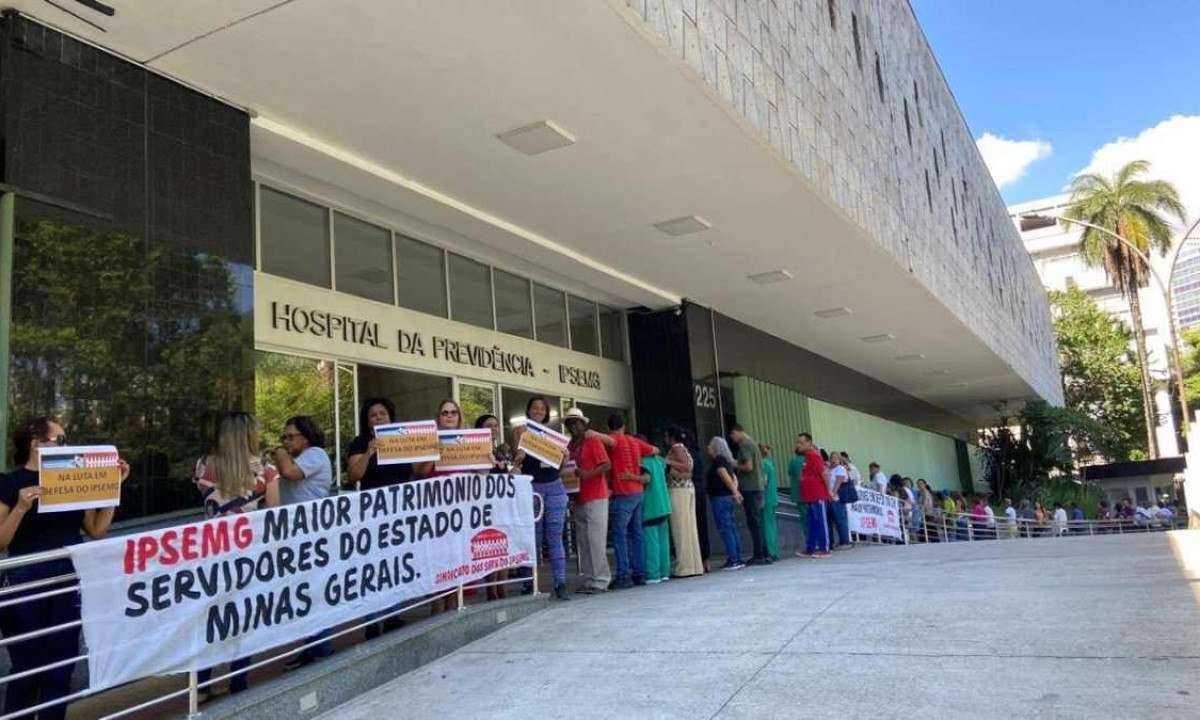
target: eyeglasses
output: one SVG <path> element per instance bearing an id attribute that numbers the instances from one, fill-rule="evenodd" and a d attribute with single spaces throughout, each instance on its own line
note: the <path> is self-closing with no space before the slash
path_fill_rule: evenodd
<path id="1" fill-rule="evenodd" d="M 52 443 L 58 446 L 65 446 L 67 442 L 67 438 L 65 434 L 59 434 L 59 435 L 43 438 L 41 442 Z"/>
<path id="2" fill-rule="evenodd" d="M 458 410 L 454 409 L 447 410 L 442 410 L 438 413 L 442 416 L 456 416 L 460 414 Z"/>
<path id="3" fill-rule="evenodd" d="M 287 442 L 302 436 L 304 435 L 297 433 L 285 433 L 280 435 L 280 442 Z"/>

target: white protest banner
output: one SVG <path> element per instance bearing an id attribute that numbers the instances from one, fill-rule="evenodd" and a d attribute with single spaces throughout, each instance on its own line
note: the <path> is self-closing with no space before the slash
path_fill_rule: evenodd
<path id="1" fill-rule="evenodd" d="M 39 473 L 39 482 L 42 492 L 38 505 L 38 513 L 44 513 L 118 506 L 120 501 L 121 481 L 120 459 L 117 449 L 110 445 L 42 447 L 38 449 Z"/>
<path id="2" fill-rule="evenodd" d="M 439 459 L 439 449 L 436 420 L 428 420 L 383 424 L 374 427 L 377 461 L 379 465 L 406 464 L 435 461 Z"/>
<path id="3" fill-rule="evenodd" d="M 517 448 L 524 451 L 529 455 L 555 468 L 560 468 L 567 457 L 569 440 L 565 435 L 532 420 L 525 420 L 524 429 Z"/>
<path id="4" fill-rule="evenodd" d="M 436 464 L 436 470 L 440 472 L 459 472 L 477 470 L 490 470 L 494 465 L 492 441 L 493 437 L 492 430 L 485 428 L 477 429 L 447 430 L 437 430 L 440 456 Z"/>
<path id="5" fill-rule="evenodd" d="M 867 535 L 879 535 L 902 540 L 903 536 L 900 521 L 899 499 L 859 486 L 857 490 L 860 501 L 847 506 L 849 531 Z"/>
<path id="6" fill-rule="evenodd" d="M 98 690 L 146 676 L 198 670 L 308 637 L 332 626 L 482 578 L 497 569 L 530 564 L 535 558 L 532 488 L 528 476 L 459 474 L 392 486 L 72 546 L 69 550 L 80 580 L 83 625 L 92 690 Z"/>

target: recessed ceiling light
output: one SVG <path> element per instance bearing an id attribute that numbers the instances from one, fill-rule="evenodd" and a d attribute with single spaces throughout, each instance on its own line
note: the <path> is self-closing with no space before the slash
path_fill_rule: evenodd
<path id="1" fill-rule="evenodd" d="M 814 315 L 825 319 L 850 315 L 854 312 L 851 308 L 843 306 L 823 309 L 814 312 Z"/>
<path id="2" fill-rule="evenodd" d="M 747 276 L 748 279 L 759 284 L 770 284 L 788 281 L 793 279 L 793 275 L 789 272 L 785 270 L 774 271 L 759 273 Z"/>
<path id="3" fill-rule="evenodd" d="M 655 223 L 653 227 L 666 234 L 672 236 L 681 236 L 700 232 L 711 228 L 711 224 L 703 218 L 693 215 L 689 215 Z"/>
<path id="4" fill-rule="evenodd" d="M 911 362 L 925 359 L 925 355 L 920 353 L 911 353 L 907 354 L 895 355 L 895 360 L 902 362 Z"/>
<path id="5" fill-rule="evenodd" d="M 889 333 L 883 333 L 885 334 L 880 334 L 863 337 L 860 339 L 867 343 L 878 343 L 894 341 L 897 337 L 896 335 Z"/>
<path id="6" fill-rule="evenodd" d="M 549 120 L 543 120 L 498 134 L 497 138 L 511 147 L 527 155 L 535 155 L 571 145 L 576 142 L 576 138 Z"/>

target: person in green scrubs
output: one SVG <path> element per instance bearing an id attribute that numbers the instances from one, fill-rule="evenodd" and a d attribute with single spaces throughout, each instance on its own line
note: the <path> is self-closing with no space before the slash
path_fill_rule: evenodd
<path id="1" fill-rule="evenodd" d="M 660 454 L 641 458 L 641 467 L 650 476 L 644 490 L 642 511 L 644 552 L 646 579 L 647 583 L 656 583 L 670 578 L 671 571 L 669 518 L 671 513 L 670 501 L 666 478 L 666 462 Z"/>
<path id="2" fill-rule="evenodd" d="M 807 524 L 807 504 L 800 502 L 800 479 L 805 463 L 805 456 L 800 447 L 799 441 L 797 441 L 795 453 L 788 463 L 787 468 L 787 474 L 789 479 L 792 500 L 797 509 L 798 521 L 802 536 Z"/>
<path id="3" fill-rule="evenodd" d="M 763 470 L 767 480 L 765 490 L 763 507 L 760 519 L 767 556 L 774 561 L 779 561 L 778 532 L 776 512 L 778 505 L 778 483 L 777 470 L 770 456 L 773 449 L 770 445 L 760 444 L 759 448 L 763 459 Z"/>

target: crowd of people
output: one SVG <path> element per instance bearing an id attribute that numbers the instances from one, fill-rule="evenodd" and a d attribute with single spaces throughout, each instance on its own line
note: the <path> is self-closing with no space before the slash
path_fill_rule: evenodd
<path id="1" fill-rule="evenodd" d="M 528 475 L 543 508 L 536 526 L 537 545 L 550 568 L 555 599 L 566 602 L 574 594 L 596 594 L 703 575 L 714 570 L 773 564 L 780 559 L 777 509 L 781 487 L 771 445 L 758 442 L 739 424 L 700 447 L 681 427 L 670 426 L 658 443 L 628 432 L 619 413 L 606 419 L 607 432 L 598 432 L 582 410 L 571 407 L 561 418 L 569 440 L 569 458 L 559 468 L 519 449 L 524 426 L 518 423 L 507 440 L 498 417 L 487 413 L 475 419 L 475 427 L 493 431 L 492 472 Z M 804 543 L 795 553 L 802 558 L 823 559 L 854 544 L 846 507 L 858 501 L 858 489 L 866 488 L 895 497 L 910 541 L 944 541 L 1016 535 L 1022 526 L 1038 534 L 1070 532 L 1070 522 L 1084 519 L 1081 507 L 1047 509 L 1024 501 L 1018 511 L 1007 499 L 997 514 L 983 496 L 933 490 L 925 480 L 885 475 L 874 461 L 863 476 L 847 452 L 819 450 L 808 433 L 801 433 L 785 469 L 790 494 L 802 512 Z M 235 412 L 222 417 L 209 450 L 196 461 L 193 478 L 205 516 L 212 518 L 323 498 L 337 490 L 336 475 L 320 423 L 308 416 L 289 417 L 279 430 L 278 442 L 265 447 L 258 421 L 251 413 Z M 0 630 L 5 638 L 37 634 L 7 645 L 14 673 L 29 673 L 8 683 L 4 712 L 13 713 L 68 695 L 73 658 L 78 652 L 80 612 L 76 593 L 44 593 L 69 586 L 69 559 L 10 568 L 3 579 L 6 586 L 35 583 L 33 588 L 12 592 L 9 600 L 29 596 L 29 600 L 0 607 Z M 0 549 L 11 557 L 59 549 L 107 534 L 115 509 L 36 513 L 39 494 L 38 448 L 66 446 L 66 433 L 52 417 L 41 417 L 24 424 L 14 435 L 17 469 L 0 477 Z M 373 427 L 399 421 L 394 404 L 384 396 L 365 399 L 359 413 L 360 434 L 349 443 L 343 460 L 345 488 L 367 490 L 443 475 L 433 463 L 380 464 Z M 1096 519 L 1122 519 L 1148 526 L 1168 521 L 1174 510 L 1159 506 L 1142 507 L 1129 500 L 1110 506 L 1102 502 Z M 305 640 L 308 649 L 292 658 L 293 669 L 333 653 L 329 629 Z M 368 640 L 401 625 L 399 604 L 365 619 Z M 447 398 L 436 407 L 438 430 L 461 429 L 465 417 L 457 402 Z M 568 589 L 566 540 L 568 518 L 572 519 L 581 581 Z M 502 569 L 485 579 L 487 599 L 504 599 L 510 571 Z M 229 690 L 246 690 L 250 657 L 231 662 Z M 525 407 L 525 419 L 550 424 L 550 403 L 534 396 Z M 724 565 L 711 568 L 708 512 L 724 547 Z M 452 593 L 429 601 L 433 614 L 458 607 Z M 64 718 L 66 703 L 40 711 L 39 718 Z M 534 591 L 528 567 L 515 580 L 526 593 Z M 211 693 L 211 670 L 199 673 L 203 697 Z M 740 514 L 750 540 L 748 547 L 738 526 Z M 121 481 L 129 475 L 128 463 L 120 459 Z M 37 632 L 61 624 L 70 626 L 46 634 Z M 29 672 L 59 662 L 58 668 Z"/>

